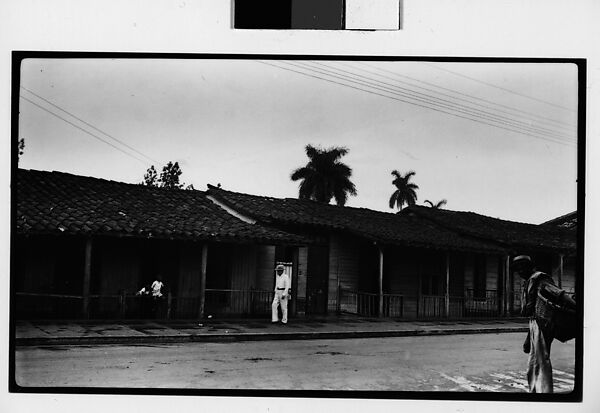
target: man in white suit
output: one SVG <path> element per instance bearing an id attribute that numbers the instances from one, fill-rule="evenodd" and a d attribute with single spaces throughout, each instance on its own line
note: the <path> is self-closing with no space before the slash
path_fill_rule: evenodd
<path id="1" fill-rule="evenodd" d="M 275 269 L 276 275 L 275 290 L 274 299 L 272 305 L 272 323 L 278 323 L 278 306 L 281 306 L 282 314 L 282 323 L 287 325 L 287 313 L 288 315 L 287 307 L 289 294 L 288 293 L 290 283 L 289 276 L 284 273 L 285 267 L 282 265 L 277 265 Z"/>

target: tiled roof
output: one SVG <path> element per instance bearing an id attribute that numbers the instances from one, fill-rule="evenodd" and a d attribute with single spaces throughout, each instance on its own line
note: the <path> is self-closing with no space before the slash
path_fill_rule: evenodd
<path id="1" fill-rule="evenodd" d="M 560 250 L 567 252 L 576 251 L 576 235 L 575 231 L 553 226 L 522 223 L 498 219 L 470 212 L 462 212 L 418 206 L 411 206 L 402 211 L 402 215 L 413 215 L 428 219 L 432 222 L 463 235 L 473 236 L 479 239 L 493 240 L 508 247 L 515 252 L 519 252 L 519 249 L 547 251 Z"/>
<path id="2" fill-rule="evenodd" d="M 313 201 L 288 198 L 283 199 L 245 194 L 228 191 L 209 185 L 208 193 L 229 207 L 260 222 L 280 226 L 335 230 L 347 232 L 379 243 L 428 248 L 483 252 L 503 252 L 505 248 L 494 243 L 458 234 L 417 216 L 381 212 L 363 208 L 341 207 L 319 203 Z"/>
<path id="3" fill-rule="evenodd" d="M 208 199 L 205 192 L 193 190 L 172 190 L 118 182 L 63 173 L 19 169 L 16 174 L 16 231 L 21 234 L 61 234 L 127 236 L 142 238 L 152 238 L 274 243 L 303 244 L 307 241 L 301 237 L 260 225 L 247 223 L 231 215 Z"/>
<path id="4" fill-rule="evenodd" d="M 578 215 L 577 211 L 575 211 L 564 215 L 545 222 L 540 225 L 551 225 L 566 228 L 573 229 L 577 228 Z"/>

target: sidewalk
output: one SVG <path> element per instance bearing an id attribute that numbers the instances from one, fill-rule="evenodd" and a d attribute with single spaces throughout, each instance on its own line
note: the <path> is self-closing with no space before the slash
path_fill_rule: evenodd
<path id="1" fill-rule="evenodd" d="M 527 331 L 526 319 L 463 320 L 453 321 L 396 321 L 388 319 L 364 318 L 342 316 L 311 319 L 299 318 L 291 319 L 287 325 L 270 323 L 268 319 L 214 319 L 206 320 L 201 323 L 191 320 L 131 320 L 107 321 L 15 321 L 15 346 L 53 345 L 127 344 L 185 342 L 220 342 L 274 340 L 328 339 L 390 337 L 429 335 L 500 333 Z"/>

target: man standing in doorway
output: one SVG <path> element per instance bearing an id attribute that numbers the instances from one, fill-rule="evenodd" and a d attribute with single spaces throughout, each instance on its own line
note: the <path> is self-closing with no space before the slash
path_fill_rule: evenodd
<path id="1" fill-rule="evenodd" d="M 524 352 L 529 354 L 527 376 L 530 393 L 553 393 L 552 367 L 550 359 L 550 350 L 554 335 L 551 310 L 538 296 L 539 289 L 555 287 L 551 277 L 547 274 L 536 270 L 533 262 L 528 255 L 519 255 L 513 259 L 512 263 L 514 271 L 524 280 L 523 284 L 521 304 L 521 315 L 529 317 L 529 332 L 523 347 Z"/>
<path id="2" fill-rule="evenodd" d="M 282 323 L 287 325 L 287 317 L 288 313 L 287 309 L 288 299 L 288 291 L 290 283 L 289 276 L 284 273 L 285 267 L 281 264 L 276 266 L 275 270 L 276 274 L 274 297 L 272 305 L 272 323 L 278 323 L 278 307 L 281 306 L 282 316 Z"/>

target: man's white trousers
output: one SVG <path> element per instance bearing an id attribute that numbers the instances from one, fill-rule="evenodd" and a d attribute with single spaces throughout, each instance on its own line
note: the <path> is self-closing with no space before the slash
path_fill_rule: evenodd
<path id="1" fill-rule="evenodd" d="M 287 310 L 288 298 L 289 300 L 287 293 L 285 298 L 283 298 L 285 291 L 283 290 L 276 290 L 274 298 L 272 305 L 272 322 L 278 322 L 278 306 L 281 306 L 282 314 L 282 323 L 287 323 L 288 309 Z"/>

